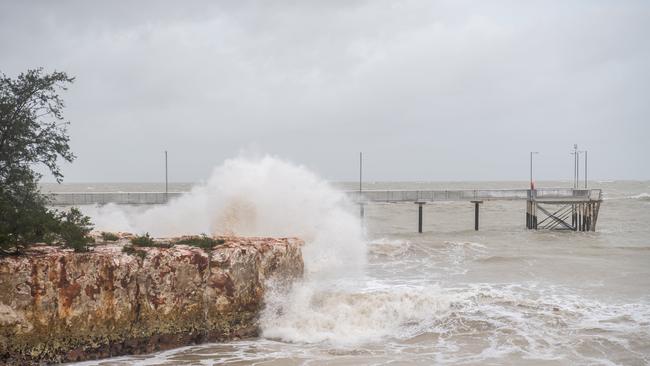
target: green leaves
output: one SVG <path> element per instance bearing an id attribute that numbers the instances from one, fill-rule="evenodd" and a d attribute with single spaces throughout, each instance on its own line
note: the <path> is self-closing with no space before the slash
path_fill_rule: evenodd
<path id="1" fill-rule="evenodd" d="M 35 164 L 43 164 L 48 168 L 57 181 L 61 182 L 63 176 L 58 165 L 59 158 L 71 163 L 75 157 L 69 149 L 67 130 L 68 122 L 64 121 L 63 114 L 64 102 L 58 94 L 59 90 L 66 90 L 66 85 L 75 81 L 62 72 L 55 72 L 45 75 L 40 67 L 19 75 L 15 80 L 0 73 L 0 182 L 19 172 L 23 174 L 31 173 L 37 181 L 40 177 L 30 169 Z"/>
<path id="2" fill-rule="evenodd" d="M 87 236 L 93 228 L 89 217 L 85 216 L 76 208 L 71 208 L 69 211 L 57 212 L 56 217 L 58 224 L 57 232 L 62 244 L 66 247 L 73 249 L 77 252 L 84 252 L 89 250 L 88 245 L 94 242 L 94 238 Z"/>
<path id="3" fill-rule="evenodd" d="M 148 232 L 143 235 L 136 236 L 131 239 L 131 242 L 133 245 L 145 247 L 151 247 L 155 246 L 155 243 L 153 239 L 149 234 Z"/>
<path id="4" fill-rule="evenodd" d="M 204 234 L 200 236 L 193 236 L 184 238 L 178 241 L 177 244 L 183 244 L 197 247 L 201 248 L 205 250 L 209 250 L 218 245 L 224 244 L 226 242 L 222 239 L 215 239 Z"/>
<path id="5" fill-rule="evenodd" d="M 0 254 L 15 253 L 22 251 L 27 245 L 37 242 L 59 243 L 79 251 L 85 251 L 92 239 L 87 237 L 91 229 L 90 220 L 77 209 L 61 212 L 51 210 L 46 207 L 47 197 L 39 192 L 38 185 L 41 175 L 32 170 L 34 166 L 40 164 L 45 165 L 60 184 L 63 177 L 58 164 L 60 159 L 71 163 L 75 157 L 68 146 L 67 123 L 63 116 L 64 102 L 58 93 L 75 80 L 63 72 L 44 73 L 42 67 L 21 74 L 13 80 L 0 72 Z"/>

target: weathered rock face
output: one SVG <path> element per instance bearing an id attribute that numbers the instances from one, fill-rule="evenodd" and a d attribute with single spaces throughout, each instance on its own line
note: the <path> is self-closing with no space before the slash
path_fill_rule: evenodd
<path id="1" fill-rule="evenodd" d="M 199 342 L 224 340 L 256 334 L 255 318 L 262 306 L 267 281 L 273 277 L 289 280 L 302 276 L 303 264 L 300 248 L 302 243 L 299 239 L 226 238 L 226 242 L 209 251 L 186 246 L 175 246 L 171 248 L 142 248 L 146 255 L 131 255 L 122 252 L 122 246 L 118 244 L 99 246 L 91 253 L 79 253 L 48 247 L 23 256 L 0 258 L 0 363 L 23 364 L 82 360 L 126 354 L 151 352 Z"/>

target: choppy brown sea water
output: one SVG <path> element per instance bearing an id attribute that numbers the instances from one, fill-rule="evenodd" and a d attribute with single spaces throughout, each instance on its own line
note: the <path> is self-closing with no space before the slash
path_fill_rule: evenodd
<path id="1" fill-rule="evenodd" d="M 193 346 L 152 355 L 121 357 L 86 364 L 115 365 L 201 365 L 224 364 L 236 365 L 479 364 L 556 365 L 646 365 L 650 363 L 650 182 L 593 182 L 591 187 L 604 189 L 605 196 L 596 233 L 529 231 L 524 230 L 525 202 L 488 202 L 481 207 L 481 231 L 473 232 L 473 206 L 468 203 L 439 203 L 426 205 L 424 209 L 424 233 L 416 234 L 417 206 L 410 204 L 377 204 L 366 207 L 367 263 L 364 269 L 347 278 L 339 277 L 324 286 L 301 290 L 295 297 L 301 306 L 288 306 L 289 315 L 263 322 L 264 336 L 258 339 Z M 509 188 L 526 186 L 523 182 L 462 183 L 377 183 L 365 185 L 369 189 Z M 128 184 L 104 185 L 65 185 L 55 189 L 72 191 L 91 190 L 157 190 L 155 186 L 135 188 Z M 568 182 L 544 182 L 543 186 L 568 186 Z M 183 191 L 189 186 L 172 187 Z"/>

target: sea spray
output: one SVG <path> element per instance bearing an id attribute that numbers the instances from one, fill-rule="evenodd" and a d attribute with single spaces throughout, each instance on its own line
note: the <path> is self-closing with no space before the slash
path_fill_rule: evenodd
<path id="1" fill-rule="evenodd" d="M 206 182 L 194 186 L 191 191 L 161 206 L 139 208 L 108 205 L 85 210 L 93 219 L 98 230 L 114 231 L 119 230 L 141 233 L 148 232 L 156 236 L 164 236 L 205 233 L 220 235 L 261 236 L 298 236 L 307 242 L 303 249 L 306 271 L 314 274 L 342 273 L 349 271 L 362 271 L 365 261 L 366 251 L 361 225 L 345 195 L 305 168 L 275 157 L 267 156 L 260 158 L 249 158 L 241 157 L 227 160 L 213 171 L 212 175 Z"/>
<path id="2" fill-rule="evenodd" d="M 216 168 L 208 180 L 193 187 L 191 191 L 165 205 L 143 208 L 108 205 L 88 210 L 99 230 L 115 231 L 119 230 L 163 236 L 197 233 L 250 236 L 297 236 L 306 241 L 303 251 L 306 272 L 303 280 L 290 286 L 272 284 L 265 298 L 266 307 L 259 318 L 263 336 L 290 342 L 326 342 L 342 346 L 374 341 L 386 337 L 415 334 L 429 326 L 438 315 L 449 308 L 449 302 L 437 288 L 396 288 L 370 285 L 364 273 L 368 245 L 364 237 L 361 223 L 352 204 L 343 192 L 338 191 L 306 169 L 274 157 L 267 156 L 259 159 L 239 158 L 228 160 Z M 396 248 L 408 248 L 403 242 L 393 243 Z M 387 242 L 380 242 L 383 247 L 392 245 Z"/>

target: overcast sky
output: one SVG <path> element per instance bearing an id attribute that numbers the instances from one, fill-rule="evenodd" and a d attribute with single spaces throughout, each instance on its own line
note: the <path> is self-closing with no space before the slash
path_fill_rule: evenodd
<path id="1" fill-rule="evenodd" d="M 650 179 L 650 1 L 264 1 L 168 1 L 1 1 L 0 5 L 0 70 L 11 77 L 29 68 L 66 71 L 77 79 L 65 96 L 73 150 L 79 158 L 64 169 L 66 182 L 159 181 L 164 177 L 164 150 L 169 150 L 170 180 L 184 182 L 206 179 L 213 167 L 243 151 L 273 154 L 304 165 L 330 180 L 356 180 L 359 150 L 364 152 L 365 176 L 371 180 L 528 180 L 528 152 L 541 151 L 536 158 L 537 179 L 571 179 L 573 162 L 569 153 L 574 143 L 589 151 L 590 176 L 601 179 Z"/>

